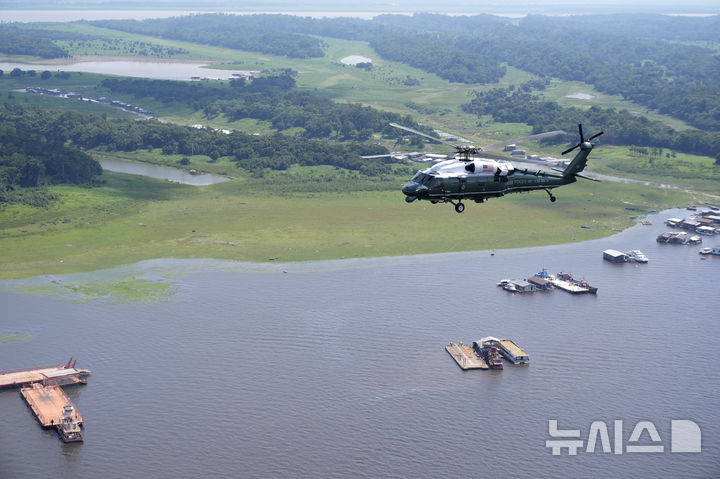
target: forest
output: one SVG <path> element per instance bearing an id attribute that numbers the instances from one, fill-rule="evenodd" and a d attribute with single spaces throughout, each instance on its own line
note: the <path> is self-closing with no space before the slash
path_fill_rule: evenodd
<path id="1" fill-rule="evenodd" d="M 205 14 L 165 19 L 131 20 L 115 20 L 95 21 L 90 23 L 96 26 L 152 36 L 212 45 L 244 50 L 297 58 L 320 57 L 324 55 L 322 42 L 310 36 L 284 32 L 270 26 L 258 25 L 253 16 L 241 16 L 218 14 Z"/>
<path id="2" fill-rule="evenodd" d="M 618 95 L 663 114 L 668 114 L 701 129 L 720 131 L 720 63 L 717 49 L 711 46 L 720 43 L 720 21 L 718 17 L 694 18 L 644 14 L 641 22 L 629 15 L 600 15 L 573 17 L 552 17 L 532 15 L 516 20 L 487 15 L 455 16 L 429 14 L 401 15 L 381 15 L 371 20 L 344 18 L 314 18 L 285 15 L 246 15 L 201 14 L 166 19 L 94 21 L 92 25 L 129 32 L 297 58 L 322 57 L 324 44 L 317 36 L 366 41 L 385 59 L 404 63 L 437 75 L 452 82 L 487 84 L 497 82 L 506 72 L 505 64 L 541 76 L 589 83 L 602 93 Z M 40 55 L 44 57 L 65 56 L 66 52 L 51 41 L 63 39 L 60 32 L 32 36 L 26 30 L 10 24 L 0 28 L 0 33 L 7 41 L 0 41 L 0 48 L 7 53 Z"/>
<path id="3" fill-rule="evenodd" d="M 574 133 L 577 123 L 583 123 L 587 131 L 605 130 L 604 143 L 678 151 L 714 157 L 720 165 L 720 20 L 716 18 L 688 18 L 646 15 L 640 24 L 630 16 L 548 17 L 533 15 L 517 20 L 492 16 L 382 15 L 372 20 L 265 15 L 240 16 L 205 14 L 157 20 L 125 20 L 90 22 L 93 26 L 296 58 L 316 58 L 325 55 L 326 42 L 321 37 L 367 42 L 379 56 L 433 73 L 451 82 L 475 85 L 496 84 L 508 73 L 507 65 L 535 75 L 535 79 L 522 85 L 474 92 L 472 99 L 462 107 L 465 112 L 500 122 L 529 124 L 535 132 L 563 129 Z M 263 168 L 285 169 L 294 163 L 304 165 L 332 165 L 372 175 L 390 171 L 385 159 L 363 160 L 359 156 L 386 153 L 386 148 L 371 143 L 371 138 L 398 139 L 404 135 L 387 124 L 394 121 L 421 130 L 425 129 L 408 115 L 392 113 L 354 103 L 332 101 L 320 93 L 296 88 L 296 70 L 268 70 L 253 78 L 207 83 L 138 79 L 107 78 L 98 86 L 112 93 L 185 106 L 211 120 L 221 117 L 230 123 L 247 118 L 268 122 L 276 133 L 259 137 L 238 132 L 226 135 L 211 129 L 196 129 L 155 121 L 115 120 L 96 115 L 42 110 L 28 106 L 4 105 L 0 111 L 0 201 L 18 201 L 22 189 L 57 183 L 92 185 L 102 170 L 84 150 L 99 149 L 126 151 L 160 148 L 164 154 L 205 154 L 212 162 L 224 156 L 246 170 L 258 172 Z M 0 29 L 0 52 L 49 58 L 68 56 L 67 46 L 107 49 L 136 55 L 169 56 L 188 53 L 186 49 L 56 30 L 48 27 L 1 24 Z M 568 107 L 544 100 L 541 93 L 551 78 L 589 83 L 599 92 L 619 95 L 649 109 L 683 120 L 698 129 L 676 130 L 623 109 L 593 107 L 587 110 Z M 427 105 L 411 102 L 407 106 L 417 112 L 430 111 Z M 1 77 L 17 78 L 25 74 L 17 69 Z M 420 150 L 423 138 L 412 135 L 413 145 Z M 51 77 L 50 72 L 43 72 L 39 78 Z"/>
<path id="4" fill-rule="evenodd" d="M 708 42 L 720 43 L 720 21 L 717 17 L 688 19 L 657 15 L 644 15 L 641 29 L 628 16 L 554 17 L 531 15 L 518 21 L 487 15 L 469 16 L 453 16 L 426 14 L 407 15 L 381 15 L 372 20 L 337 18 L 312 19 L 283 15 L 257 15 L 250 18 L 208 14 L 166 20 L 97 22 L 93 24 L 139 33 L 159 32 L 168 38 L 189 39 L 195 32 L 213 28 L 213 34 L 193 37 L 194 41 L 226 46 L 241 31 L 252 37 L 255 28 L 273 38 L 267 44 L 233 43 L 236 48 L 265 52 L 275 44 L 289 56 L 300 56 L 295 48 L 307 49 L 303 56 L 322 56 L 322 42 L 309 35 L 366 41 L 385 59 L 406 63 L 454 82 L 483 84 L 497 82 L 505 73 L 504 63 L 540 76 L 589 83 L 602 93 L 617 94 L 653 110 L 679 118 L 696 127 L 716 131 L 720 130 L 720 63 L 717 50 L 699 43 Z M 298 41 L 296 48 L 281 47 L 286 40 Z"/>
<path id="5" fill-rule="evenodd" d="M 593 107 L 587 110 L 571 107 L 563 107 L 554 102 L 544 101 L 533 89 L 533 84 L 523 84 L 519 87 L 497 88 L 482 92 L 475 92 L 475 98 L 463 106 L 464 111 L 479 115 L 491 115 L 497 122 L 522 122 L 532 126 L 534 133 L 561 129 L 574 132 L 577 124 L 582 123 L 586 131 L 605 130 L 603 142 L 618 145 L 629 145 L 667 148 L 682 152 L 715 157 L 720 165 L 720 132 L 706 132 L 699 130 L 686 130 L 679 132 L 657 121 L 651 121 L 644 117 L 631 114 L 626 110 L 617 110 L 610 108 Z M 561 141 L 556 138 L 543 141 Z"/>
<path id="6" fill-rule="evenodd" d="M 28 106 L 6 104 L 0 107 L 0 144 L 4 146 L 0 152 L 0 202 L 21 201 L 25 198 L 12 194 L 20 189 L 58 183 L 91 185 L 102 172 L 98 163 L 82 150 L 102 148 L 112 151 L 132 151 L 157 148 L 165 154 L 206 155 L 213 161 L 221 157 L 228 157 L 239 167 L 252 172 L 267 168 L 283 170 L 294 164 L 306 166 L 331 165 L 373 176 L 389 172 L 391 167 L 382 159 L 362 159 L 361 155 L 387 154 L 386 148 L 362 143 L 342 143 L 324 140 L 310 140 L 279 134 L 255 136 L 237 132 L 226 134 L 210 129 L 199 129 L 166 123 L 155 120 L 108 119 L 101 116 L 71 112 L 59 112 Z"/>
<path id="7" fill-rule="evenodd" d="M 298 127 L 303 128 L 303 136 L 307 138 L 328 138 L 344 141 L 366 141 L 376 132 L 388 138 L 401 138 L 401 131 L 389 126 L 392 121 L 423 130 L 411 117 L 350 103 L 338 103 L 311 92 L 294 90 L 296 72 L 285 71 L 272 73 L 247 81 L 240 79 L 230 81 L 230 87 L 173 81 L 135 79 L 105 79 L 101 85 L 114 93 L 132 94 L 137 98 L 150 97 L 163 102 L 181 102 L 197 110 L 203 110 L 205 117 L 211 119 L 223 113 L 231 122 L 246 118 L 269 121 L 275 130 L 284 130 Z M 422 145 L 419 135 L 414 141 L 418 147 Z"/>

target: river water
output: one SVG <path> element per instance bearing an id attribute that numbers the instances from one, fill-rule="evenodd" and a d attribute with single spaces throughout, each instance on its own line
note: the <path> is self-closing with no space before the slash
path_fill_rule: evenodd
<path id="1" fill-rule="evenodd" d="M 720 371 L 715 365 L 720 330 L 719 313 L 720 256 L 701 260 L 697 246 L 660 245 L 654 242 L 665 218 L 684 216 L 684 211 L 672 210 L 651 216 L 654 226 L 638 225 L 607 239 L 559 246 L 404 257 L 275 264 L 252 264 L 210 260 L 154 260 L 94 273 L 0 282 L 0 335 L 15 332 L 33 335 L 30 340 L 0 344 L 0 369 L 78 360 L 78 366 L 93 370 L 87 385 L 65 389 L 86 421 L 85 443 L 64 445 L 52 431 L 42 431 L 16 390 L 0 391 L 0 478 L 19 478 L 374 477 L 476 477 L 499 474 L 517 477 L 619 477 L 631 472 L 640 477 L 718 477 L 720 473 Z M 600 439 L 594 452 L 552 455 L 548 420 L 557 420 L 559 429 L 579 429 L 585 446 L 592 421 L 603 421 L 613 442 L 615 420 L 623 420 L 622 444 L 658 445 L 646 430 L 637 442 L 629 441 L 634 428 L 642 420 L 654 424 L 665 452 L 632 454 L 624 448 L 601 453 Z M 488 335 L 512 338 L 530 354 L 531 366 L 506 366 L 504 371 L 461 371 L 443 347 L 450 341 L 470 342 Z M 572 272 L 599 287 L 598 296 L 574 296 L 561 291 L 524 295 L 507 293 L 494 284 L 502 278 L 524 278 L 543 267 Z M 171 285 L 171 294 L 159 300 L 133 301 L 81 297 L 94 283 L 111 284 L 129 276 Z M 692 420 L 702 431 L 701 453 L 671 452 L 671 420 Z M 642 249 L 651 260 L 648 265 L 616 265 L 602 261 L 602 249 Z"/>
<path id="2" fill-rule="evenodd" d="M 229 181 L 229 179 L 218 175 L 208 174 L 192 174 L 184 170 L 170 167 L 121 159 L 107 158 L 95 158 L 103 169 L 109 171 L 129 174 L 146 176 L 194 186 L 205 186 Z"/>
<path id="3" fill-rule="evenodd" d="M 12 62 L 0 62 L 0 70 L 9 72 L 16 68 L 26 71 L 33 70 L 37 72 L 47 71 L 54 72 L 59 71 L 93 73 L 130 77 L 147 78 L 161 80 L 187 80 L 204 78 L 226 80 L 233 78 L 236 73 L 242 75 L 250 72 L 246 70 L 230 70 L 206 68 L 207 64 L 195 62 L 169 61 L 140 61 L 113 60 L 109 61 L 80 61 L 75 63 L 59 64 L 26 63 Z"/>

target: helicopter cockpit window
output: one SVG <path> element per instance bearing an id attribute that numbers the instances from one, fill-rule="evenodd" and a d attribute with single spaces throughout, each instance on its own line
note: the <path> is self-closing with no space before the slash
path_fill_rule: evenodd
<path id="1" fill-rule="evenodd" d="M 421 185 L 425 184 L 430 177 L 430 176 L 424 173 L 418 172 L 412 179 L 412 181 Z"/>

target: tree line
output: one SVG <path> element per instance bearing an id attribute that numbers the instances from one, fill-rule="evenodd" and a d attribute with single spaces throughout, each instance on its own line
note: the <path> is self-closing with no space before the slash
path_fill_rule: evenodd
<path id="1" fill-rule="evenodd" d="M 720 160 L 720 133 L 695 130 L 677 131 L 660 122 L 649 120 L 645 117 L 635 115 L 624 109 L 602 108 L 595 106 L 587 110 L 571 107 L 563 107 L 554 102 L 545 101 L 534 91 L 532 86 L 526 84 L 518 88 L 497 88 L 482 92 L 475 92 L 475 98 L 463 106 L 464 111 L 480 115 L 491 115 L 496 122 L 518 122 L 532 125 L 534 133 L 556 130 L 564 130 L 570 133 L 566 138 L 559 137 L 544 140 L 552 143 L 561 141 L 576 142 L 575 135 L 577 124 L 582 123 L 585 132 L 605 131 L 602 141 L 617 145 L 631 145 L 673 149 L 679 152 L 716 157 Z"/>
<path id="2" fill-rule="evenodd" d="M 58 58 L 70 56 L 68 51 L 56 45 L 47 33 L 36 29 L 23 28 L 13 24 L 0 24 L 0 52 L 13 55 L 29 55 L 44 58 Z"/>
<path id="3" fill-rule="evenodd" d="M 321 41 L 310 36 L 282 31 L 271 25 L 259 26 L 252 15 L 202 14 L 162 19 L 130 20 L 105 20 L 89 22 L 93 25 L 122 31 L 164 38 L 284 56 L 291 58 L 308 58 L 324 56 L 323 45 Z"/>
<path id="4" fill-rule="evenodd" d="M 454 82 L 475 83 L 496 83 L 505 73 L 504 63 L 540 76 L 590 83 L 601 92 L 620 95 L 639 104 L 683 120 L 697 128 L 720 131 L 720 66 L 716 50 L 689 43 L 705 41 L 717 46 L 720 42 L 720 21 L 716 18 L 690 18 L 644 15 L 639 23 L 636 16 L 598 15 L 565 18 L 532 15 L 517 21 L 487 15 L 469 16 L 452 16 L 428 14 L 404 15 L 381 15 L 372 20 L 341 18 L 312 19 L 286 15 L 220 16 L 211 14 L 164 20 L 165 34 L 179 37 L 186 27 L 194 31 L 210 26 L 217 29 L 214 34 L 231 37 L 235 29 L 253 26 L 267 32 L 281 32 L 302 36 L 317 35 L 368 42 L 383 58 L 409 64 Z M 104 26 L 127 29 L 127 24 L 112 23 Z M 249 49 L 260 48 L 246 44 L 242 48 Z"/>
<path id="5" fill-rule="evenodd" d="M 410 116 L 383 111 L 353 103 L 338 103 L 311 92 L 295 90 L 294 72 L 285 70 L 273 72 L 248 81 L 241 79 L 231 81 L 228 85 L 212 85 L 190 82 L 138 79 L 106 79 L 100 84 L 114 93 L 131 94 L 138 98 L 152 98 L 164 102 L 181 102 L 203 112 L 206 118 L 212 119 L 222 114 L 231 122 L 246 118 L 267 121 L 277 130 L 286 130 L 292 128 L 303 128 L 302 135 L 306 138 L 321 138 L 345 141 L 366 141 L 374 134 L 380 134 L 385 137 L 399 139 L 402 135 L 401 131 L 389 126 L 391 122 L 400 123 L 413 128 L 422 129 Z M 422 146 L 421 136 L 413 139 L 415 145 Z"/>
<path id="6" fill-rule="evenodd" d="M 84 151 L 97 148 L 113 151 L 134 151 L 144 149 L 161 149 L 164 154 L 205 155 L 213 161 L 226 156 L 239 167 L 251 171 L 267 168 L 284 170 L 295 164 L 306 166 L 329 165 L 354 171 L 371 176 L 385 174 L 391 171 L 390 163 L 395 161 L 381 158 L 363 159 L 362 155 L 386 154 L 387 150 L 380 146 L 362 143 L 304 139 L 276 133 L 271 135 L 256 136 L 238 132 L 227 134 L 210 129 L 198 129 L 151 120 L 111 119 L 96 115 L 69 111 L 60 112 L 40 109 L 32 106 L 3 104 L 0 108 L 0 201 L 11 201 L 13 190 L 59 183 L 91 185 L 102 171 L 98 163 Z"/>

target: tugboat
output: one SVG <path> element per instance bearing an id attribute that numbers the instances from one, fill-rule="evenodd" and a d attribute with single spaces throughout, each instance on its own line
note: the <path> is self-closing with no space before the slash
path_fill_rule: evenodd
<path id="1" fill-rule="evenodd" d="M 67 443 L 74 442 L 83 442 L 83 438 L 79 424 L 74 413 L 74 408 L 72 404 L 66 404 L 63 409 L 63 413 L 60 424 L 57 427 L 58 433 L 63 442 Z"/>
<path id="2" fill-rule="evenodd" d="M 501 343 L 497 338 L 491 337 L 486 337 L 473 343 L 473 346 L 477 354 L 485 360 L 490 370 L 491 369 L 496 369 L 503 370 L 503 361 L 499 349 Z"/>

